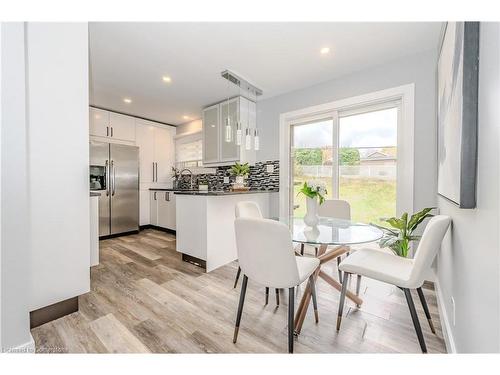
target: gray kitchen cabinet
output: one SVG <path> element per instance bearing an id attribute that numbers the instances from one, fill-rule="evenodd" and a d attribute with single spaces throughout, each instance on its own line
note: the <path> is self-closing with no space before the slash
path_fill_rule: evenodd
<path id="1" fill-rule="evenodd" d="M 236 162 L 255 164 L 254 133 L 256 126 L 256 107 L 255 103 L 241 96 L 208 107 L 204 109 L 202 119 L 203 125 L 203 164 L 209 166 L 230 165 Z M 237 125 L 239 121 L 242 132 L 242 140 L 241 145 L 237 145 Z M 245 137 L 247 129 L 251 139 L 251 150 L 246 150 L 245 145 Z"/>

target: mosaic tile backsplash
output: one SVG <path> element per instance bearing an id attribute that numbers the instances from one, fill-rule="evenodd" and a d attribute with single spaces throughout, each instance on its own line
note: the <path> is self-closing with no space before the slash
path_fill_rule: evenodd
<path id="1" fill-rule="evenodd" d="M 255 165 L 250 167 L 250 172 L 247 181 L 247 185 L 253 190 L 279 190 L 279 160 L 272 161 L 258 162 Z M 235 182 L 235 176 L 231 175 L 230 170 L 231 166 L 225 166 L 223 167 L 216 167 L 216 174 L 207 174 L 193 175 L 193 186 L 196 189 L 200 181 L 208 182 L 209 190 L 230 190 L 231 184 Z M 178 181 L 178 188 L 183 189 L 189 189 L 190 187 L 189 177 L 185 176 Z M 267 165 L 272 165 L 274 169 L 272 173 L 267 172 Z M 229 177 L 229 183 L 224 183 L 224 177 Z"/>

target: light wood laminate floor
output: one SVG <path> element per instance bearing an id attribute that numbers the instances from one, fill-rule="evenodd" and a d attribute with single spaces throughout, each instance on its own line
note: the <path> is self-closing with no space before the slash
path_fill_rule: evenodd
<path id="1" fill-rule="evenodd" d="M 32 329 L 37 352 L 48 353 L 107 353 L 283 353 L 287 352 L 287 292 L 281 291 L 280 306 L 276 306 L 273 289 L 270 293 L 269 304 L 264 306 L 264 289 L 250 280 L 237 344 L 232 343 L 234 324 L 241 282 L 233 290 L 233 283 L 237 268 L 236 262 L 209 273 L 204 273 L 200 268 L 182 261 L 175 249 L 175 236 L 149 229 L 138 234 L 100 241 L 100 264 L 91 270 L 91 292 L 79 297 L 80 311 Z M 420 353 L 419 347 L 404 296 L 397 288 L 364 278 L 360 293 L 365 302 L 359 310 L 347 301 L 341 332 L 337 333 L 335 327 L 339 294 L 321 280 L 317 281 L 320 324 L 315 324 L 310 306 L 300 337 L 296 338 L 295 353 Z M 416 293 L 414 298 L 429 353 L 445 352 L 434 290 L 424 289 L 436 329 L 437 335 L 431 333 Z M 331 262 L 325 269 L 337 279 L 336 262 Z M 297 301 L 304 289 L 304 285 L 298 290 Z"/>

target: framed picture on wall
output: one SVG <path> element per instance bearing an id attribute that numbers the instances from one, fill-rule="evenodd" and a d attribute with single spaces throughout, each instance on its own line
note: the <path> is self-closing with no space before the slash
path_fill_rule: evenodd
<path id="1" fill-rule="evenodd" d="M 476 204 L 477 137 L 478 91 L 479 39 L 479 22 L 448 22 L 444 31 L 438 62 L 438 194 L 457 204 L 461 208 L 475 208 Z"/>

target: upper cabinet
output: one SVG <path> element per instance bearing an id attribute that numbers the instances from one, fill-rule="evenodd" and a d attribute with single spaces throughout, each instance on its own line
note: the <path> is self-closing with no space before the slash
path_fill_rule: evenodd
<path id="1" fill-rule="evenodd" d="M 102 137 L 112 140 L 135 142 L 136 135 L 135 132 L 135 118 L 117 113 L 91 107 L 89 115 L 90 123 L 89 127 L 91 136 Z"/>
<path id="2" fill-rule="evenodd" d="M 253 145 L 253 140 L 256 123 L 256 108 L 255 103 L 245 98 L 240 96 L 206 108 L 203 111 L 202 119 L 203 121 L 203 164 L 209 166 L 226 165 L 236 162 L 255 164 L 255 150 L 246 150 L 245 145 L 245 138 L 247 129 Z M 241 125 L 242 134 L 241 141 L 241 145 L 237 145 L 237 137 L 238 121 Z"/>
<path id="3" fill-rule="evenodd" d="M 136 144 L 139 148 L 140 168 L 140 183 L 143 184 L 168 184 L 171 182 L 171 169 L 175 164 L 175 128 L 170 126 L 165 126 L 146 120 L 137 119 L 136 124 L 136 131 L 137 137 Z"/>

